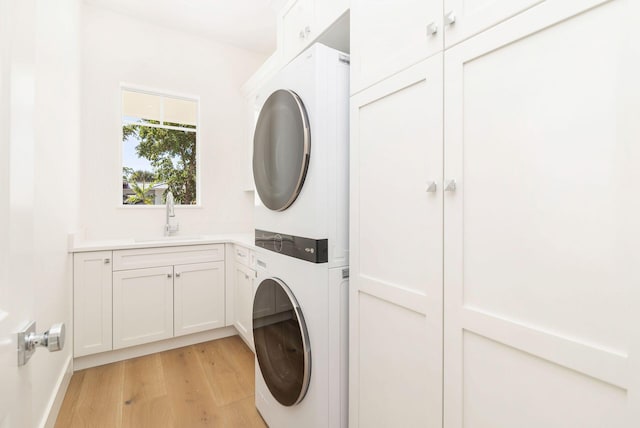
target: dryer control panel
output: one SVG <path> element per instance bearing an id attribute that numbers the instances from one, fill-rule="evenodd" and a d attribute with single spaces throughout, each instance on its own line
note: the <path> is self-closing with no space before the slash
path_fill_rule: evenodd
<path id="1" fill-rule="evenodd" d="M 262 248 L 296 258 L 314 263 L 324 263 L 328 262 L 328 239 L 315 239 L 283 234 L 256 229 L 255 232 L 255 245 Z"/>

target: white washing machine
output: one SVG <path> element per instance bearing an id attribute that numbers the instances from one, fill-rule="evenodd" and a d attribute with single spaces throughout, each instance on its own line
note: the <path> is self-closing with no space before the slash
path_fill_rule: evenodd
<path id="1" fill-rule="evenodd" d="M 344 268 L 328 269 L 326 264 L 316 264 L 282 254 L 261 250 L 257 256 L 257 282 L 253 310 L 253 331 L 256 356 L 256 407 L 270 428 L 347 428 L 348 419 L 348 270 Z"/>
<path id="2" fill-rule="evenodd" d="M 349 56 L 321 44 L 315 44 L 282 69 L 259 93 L 257 101 L 261 108 L 254 135 L 253 171 L 256 188 L 255 227 L 257 235 L 268 238 L 283 234 L 326 241 L 328 245 L 326 259 L 318 259 L 318 262 L 328 262 L 331 268 L 348 265 L 348 246 L 349 84 Z"/>
<path id="3" fill-rule="evenodd" d="M 255 213 L 258 278 L 253 307 L 253 334 L 256 353 L 256 407 L 271 428 L 323 428 L 346 427 L 348 422 L 347 396 L 348 308 L 348 250 L 349 56 L 320 44 L 316 44 L 292 61 L 261 90 L 258 102 L 262 105 L 254 136 L 253 172 L 257 191 Z"/>

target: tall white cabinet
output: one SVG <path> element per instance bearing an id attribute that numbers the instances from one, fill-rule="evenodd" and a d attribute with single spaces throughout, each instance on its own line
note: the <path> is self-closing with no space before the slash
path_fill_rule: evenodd
<path id="1" fill-rule="evenodd" d="M 449 1 L 432 3 L 443 7 L 442 24 L 453 10 L 455 22 L 438 28 L 444 38 L 440 52 L 429 53 L 428 18 L 420 22 L 424 44 L 413 53 L 418 60 L 353 71 L 352 122 L 352 256 L 350 308 L 350 427 L 400 426 L 460 427 L 640 427 L 640 287 L 640 205 L 637 185 L 640 181 L 640 53 L 639 2 L 631 0 L 503 1 Z M 376 61 L 374 50 L 364 38 L 353 38 L 352 61 L 361 67 Z M 352 1 L 353 34 L 374 23 L 366 1 Z M 383 6 L 402 14 L 405 1 Z M 412 30 L 403 28 L 392 38 Z"/>
<path id="2" fill-rule="evenodd" d="M 351 260 L 351 277 L 356 277 L 356 288 L 352 285 L 351 303 L 352 317 L 350 340 L 353 345 L 350 351 L 351 393 L 363 407 L 352 402 L 350 416 L 360 422 L 356 426 L 412 426 L 413 421 L 422 421 L 433 427 L 441 425 L 442 353 L 442 193 L 439 188 L 443 176 L 442 153 L 443 106 L 442 55 L 438 54 L 379 85 L 352 98 L 351 117 L 352 122 L 351 147 L 352 200 L 351 215 L 356 231 L 350 242 L 352 254 L 359 255 Z"/>

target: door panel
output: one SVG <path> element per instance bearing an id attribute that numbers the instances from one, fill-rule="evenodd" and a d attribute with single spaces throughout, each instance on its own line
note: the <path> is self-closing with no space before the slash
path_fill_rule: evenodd
<path id="1" fill-rule="evenodd" d="M 351 111 L 352 128 L 351 143 L 351 244 L 352 254 L 350 300 L 350 426 L 386 426 L 384 420 L 391 425 L 441 427 L 442 359 L 442 58 L 439 54 L 353 97 Z M 436 186 L 427 192 L 431 181 Z"/>
<path id="2" fill-rule="evenodd" d="M 177 336 L 223 327 L 225 323 L 225 276 L 224 261 L 217 262 L 189 264 L 175 266 L 174 293 L 174 332 Z"/>
<path id="3" fill-rule="evenodd" d="M 540 6 L 501 25 L 500 31 L 483 33 L 447 51 L 445 59 L 445 178 L 457 180 L 457 191 L 445 195 L 445 427 L 530 427 L 597 426 L 618 427 L 636 425 L 640 382 L 636 374 L 640 359 L 633 351 L 638 346 L 634 329 L 639 320 L 632 308 L 639 303 L 639 283 L 637 242 L 640 234 L 637 199 L 628 197 L 635 192 L 640 156 L 637 143 L 640 133 L 629 104 L 639 93 L 636 77 L 640 68 L 638 50 L 633 43 L 640 35 L 629 16 L 638 16 L 640 5 L 634 1 L 619 0 L 579 13 Z M 604 35 L 597 28 L 612 29 Z M 481 386 L 491 381 L 491 389 Z"/>
<path id="4" fill-rule="evenodd" d="M 350 16 L 351 22 L 351 92 L 356 93 L 367 87 L 411 66 L 441 50 L 443 46 L 442 28 L 443 1 L 427 0 L 404 0 L 400 1 L 378 0 L 352 0 Z M 437 26 L 438 31 L 432 35 L 427 34 L 427 26 L 431 23 Z"/>
<path id="5" fill-rule="evenodd" d="M 23 1 L 0 0 L 0 221 L 2 225 L 0 229 L 0 427 L 27 427 L 37 425 L 34 417 L 42 412 L 32 410 L 32 364 L 18 368 L 17 363 L 17 334 L 34 316 L 34 230 L 33 221 L 34 199 L 34 120 L 35 62 L 36 2 L 31 0 Z"/>

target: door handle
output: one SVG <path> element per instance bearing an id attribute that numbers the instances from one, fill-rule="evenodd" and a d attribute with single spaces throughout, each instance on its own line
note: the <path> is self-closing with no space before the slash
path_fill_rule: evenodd
<path id="1" fill-rule="evenodd" d="M 426 30 L 427 36 L 432 36 L 436 35 L 438 31 L 438 27 L 436 23 L 434 22 L 432 22 L 427 25 Z"/>
<path id="2" fill-rule="evenodd" d="M 444 24 L 449 26 L 454 24 L 456 21 L 456 16 L 454 11 L 453 10 L 448 12 L 444 15 Z"/>

